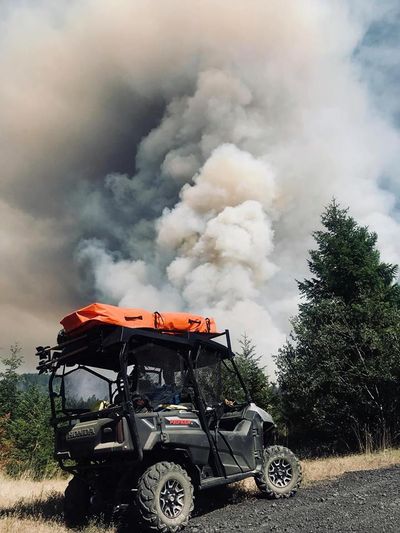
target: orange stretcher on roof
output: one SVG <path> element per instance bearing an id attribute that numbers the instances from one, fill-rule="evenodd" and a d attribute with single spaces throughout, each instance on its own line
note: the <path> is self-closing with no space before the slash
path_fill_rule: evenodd
<path id="1" fill-rule="evenodd" d="M 164 331 L 210 333 L 217 333 L 215 321 L 211 318 L 207 318 L 189 313 L 175 313 L 171 312 L 163 313 L 157 311 L 153 312 L 138 308 L 123 308 L 111 305 L 99 303 L 93 303 L 66 316 L 60 322 L 67 333 L 77 330 L 81 331 L 86 330 L 97 325 L 106 324 L 122 326 L 132 328 L 149 328 Z"/>

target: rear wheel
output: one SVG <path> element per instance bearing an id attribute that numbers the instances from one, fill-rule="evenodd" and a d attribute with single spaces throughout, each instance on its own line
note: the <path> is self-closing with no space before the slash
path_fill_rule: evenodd
<path id="1" fill-rule="evenodd" d="M 265 494 L 268 499 L 288 498 L 292 496 L 297 492 L 302 480 L 302 471 L 300 462 L 290 449 L 280 446 L 270 446 L 264 450 L 263 465 L 261 474 L 255 478 L 256 483 L 261 492 Z"/>
<path id="2" fill-rule="evenodd" d="M 64 519 L 67 527 L 77 527 L 83 525 L 87 518 L 90 502 L 90 492 L 88 484 L 83 480 L 77 477 L 73 477 L 70 481 L 65 491 L 64 508 Z"/>
<path id="3" fill-rule="evenodd" d="M 159 531 L 165 533 L 174 533 L 187 525 L 191 513 L 193 509 L 193 487 L 190 478 L 185 470 L 177 464 L 169 462 L 160 462 L 153 465 L 145 471 L 139 480 L 137 492 L 137 502 L 140 515 L 143 524 L 148 530 Z"/>

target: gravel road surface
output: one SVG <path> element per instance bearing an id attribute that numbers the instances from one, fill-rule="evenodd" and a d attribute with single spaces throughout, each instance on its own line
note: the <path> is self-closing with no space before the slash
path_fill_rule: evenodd
<path id="1" fill-rule="evenodd" d="M 393 468 L 369 471 L 348 473 L 338 479 L 316 484 L 299 490 L 296 496 L 288 500 L 267 500 L 260 497 L 244 497 L 225 487 L 209 494 L 207 503 L 206 492 L 199 496 L 196 506 L 200 509 L 190 522 L 184 533 L 259 532 L 311 533 L 316 532 L 371 532 L 400 533 L 400 465 Z"/>

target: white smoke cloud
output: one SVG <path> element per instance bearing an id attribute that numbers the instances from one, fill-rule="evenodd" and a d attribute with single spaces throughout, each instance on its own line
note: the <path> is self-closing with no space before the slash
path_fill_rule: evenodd
<path id="1" fill-rule="evenodd" d="M 170 287 L 157 287 L 150 282 L 149 275 L 149 269 L 143 261 L 118 260 L 109 253 L 101 242 L 93 240 L 89 242 L 82 242 L 77 254 L 78 261 L 84 264 L 88 262 L 93 265 L 94 282 L 98 289 L 99 296 L 118 303 L 122 306 L 130 306 L 133 301 L 137 307 L 144 306 L 152 310 L 162 309 L 164 302 L 170 302 L 172 308 L 181 306 L 182 302 Z"/>
<path id="2" fill-rule="evenodd" d="M 257 297 L 256 287 L 265 282 L 274 273 L 275 267 L 267 261 L 267 257 L 272 250 L 272 229 L 259 203 L 254 201 L 248 201 L 236 207 L 227 207 L 214 218 L 207 222 L 204 232 L 200 234 L 189 250 L 182 256 L 178 256 L 167 268 L 168 277 L 174 284 L 183 290 L 183 295 L 188 302 L 192 301 L 204 306 L 208 305 L 229 307 L 237 301 L 247 297 Z"/>
<path id="3" fill-rule="evenodd" d="M 375 46 L 366 32 L 378 22 L 384 25 L 395 8 L 392 0 L 376 3 L 372 1 L 284 0 L 204 0 L 155 2 L 146 0 L 95 0 L 54 3 L 46 0 L 36 3 L 4 2 L 0 8 L 0 158 L 3 166 L 0 193 L 4 226 L 3 234 L 2 281 L 5 288 L 0 306 L 3 314 L 12 307 L 26 316 L 24 335 L 38 333 L 29 323 L 49 324 L 79 305 L 100 298 L 115 303 L 165 310 L 188 309 L 216 316 L 220 328 L 231 327 L 235 338 L 245 331 L 254 338 L 270 372 L 273 368 L 271 358 L 289 330 L 288 318 L 297 311 L 296 280 L 307 274 L 306 253 L 312 245 L 311 232 L 318 227 L 321 211 L 334 195 L 359 220 L 378 232 L 384 259 L 399 262 L 397 198 L 399 167 L 399 134 L 391 119 L 397 108 L 392 83 L 389 105 L 378 106 L 385 98 L 385 72 L 390 68 L 393 46 Z M 379 61 L 386 63 L 376 82 L 367 69 Z M 17 339 L 9 337 L 9 324 L 0 330 L 2 347 Z M 366 80 L 372 79 L 382 95 L 372 99 Z M 80 283 L 76 264 L 80 265 Z"/>
<path id="4" fill-rule="evenodd" d="M 186 302 L 195 302 L 195 306 L 212 308 L 219 307 L 228 309 L 238 301 L 257 297 L 259 288 L 271 277 L 277 268 L 267 259 L 273 249 L 273 231 L 267 213 L 271 208 L 275 197 L 275 187 L 273 173 L 266 164 L 252 157 L 249 153 L 241 151 L 233 145 L 221 145 L 211 155 L 199 173 L 193 179 L 193 185 L 185 185 L 181 190 L 179 203 L 171 210 L 166 210 L 158 222 L 158 246 L 171 250 L 174 258 L 167 268 L 168 280 L 181 291 Z"/>

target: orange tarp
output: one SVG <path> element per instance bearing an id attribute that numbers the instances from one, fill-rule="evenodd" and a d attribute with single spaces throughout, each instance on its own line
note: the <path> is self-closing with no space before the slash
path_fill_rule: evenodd
<path id="1" fill-rule="evenodd" d="M 181 331 L 204 332 L 216 333 L 216 327 L 214 319 L 210 318 L 206 318 L 198 315 L 194 315 L 187 313 L 161 313 L 155 312 L 155 328 L 170 331 Z"/>
<path id="2" fill-rule="evenodd" d="M 130 327 L 135 327 L 154 328 L 154 317 L 152 313 L 142 309 L 130 308 L 121 308 L 110 305 L 98 303 L 93 303 L 66 316 L 60 321 L 67 333 L 83 326 L 91 327 L 100 323 L 119 325 Z"/>
<path id="3" fill-rule="evenodd" d="M 98 303 L 93 303 L 68 315 L 60 321 L 67 333 L 79 329 L 79 331 L 85 330 L 100 324 L 107 324 L 123 326 L 131 328 L 149 328 L 167 331 L 187 331 L 207 333 L 215 333 L 216 329 L 215 320 L 188 313 L 167 313 L 151 312 L 138 308 L 122 308 L 110 305 Z"/>

